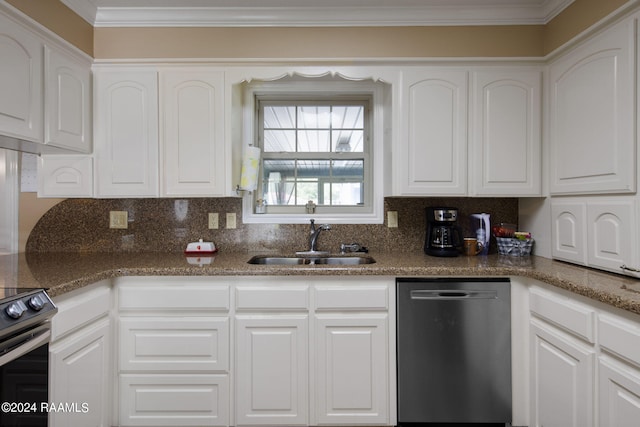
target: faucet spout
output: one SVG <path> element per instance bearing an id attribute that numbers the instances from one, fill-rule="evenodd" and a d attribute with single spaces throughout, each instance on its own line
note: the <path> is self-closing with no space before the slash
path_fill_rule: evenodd
<path id="1" fill-rule="evenodd" d="M 310 246 L 310 252 L 317 252 L 317 241 L 319 236 L 321 232 L 327 230 L 325 231 L 331 230 L 331 226 L 329 224 L 325 224 L 321 225 L 316 228 L 314 224 L 313 220 L 310 221 L 312 221 L 311 225 Z"/>

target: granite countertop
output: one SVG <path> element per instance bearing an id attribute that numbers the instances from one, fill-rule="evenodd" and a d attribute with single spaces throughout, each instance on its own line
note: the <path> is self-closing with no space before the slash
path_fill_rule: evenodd
<path id="1" fill-rule="evenodd" d="M 440 258 L 417 253 L 370 253 L 377 263 L 365 265 L 251 265 L 246 262 L 255 254 L 247 253 L 221 253 L 209 258 L 188 260 L 183 253 L 28 253 L 0 256 L 0 287 L 46 287 L 50 296 L 55 297 L 101 280 L 125 276 L 221 276 L 298 275 L 302 276 L 339 275 L 377 275 L 398 277 L 443 276 L 522 276 L 538 280 L 640 315 L 640 281 L 630 277 L 607 273 L 541 257 L 513 257 L 496 255 L 469 257 Z"/>

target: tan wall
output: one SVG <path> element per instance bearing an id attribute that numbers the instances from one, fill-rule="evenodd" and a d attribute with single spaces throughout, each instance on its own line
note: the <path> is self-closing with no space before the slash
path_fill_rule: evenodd
<path id="1" fill-rule="evenodd" d="M 12 5 L 90 55 L 100 59 L 123 58 L 309 58 L 439 57 L 533 57 L 547 54 L 630 0 L 577 0 L 545 26 L 418 27 L 294 28 L 94 28 L 58 0 L 5 0 Z"/>
<path id="2" fill-rule="evenodd" d="M 491 57 L 495 56 L 518 57 L 542 56 L 543 51 L 542 38 L 543 26 L 478 26 L 474 27 L 429 27 L 281 28 L 95 28 L 95 57 L 100 59 L 121 58 L 328 58 L 423 57 Z"/>
<path id="3" fill-rule="evenodd" d="M 625 0 L 577 0 L 545 26 L 392 27 L 318 28 L 96 28 L 94 50 L 96 58 L 105 59 L 124 58 L 304 58 L 453 57 L 538 57 L 546 55 L 629 1 Z"/>
<path id="4" fill-rule="evenodd" d="M 52 207 L 65 199 L 38 199 L 36 193 L 26 192 L 21 192 L 19 199 L 19 251 L 24 252 L 28 238 L 35 225 L 46 212 Z"/>
<path id="5" fill-rule="evenodd" d="M 93 56 L 93 27 L 58 0 L 5 0 L 10 4 L 61 37 L 77 47 L 88 55 Z"/>

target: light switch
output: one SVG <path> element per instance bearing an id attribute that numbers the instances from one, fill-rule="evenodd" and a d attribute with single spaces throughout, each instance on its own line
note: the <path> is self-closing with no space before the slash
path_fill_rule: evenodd
<path id="1" fill-rule="evenodd" d="M 397 228 L 398 226 L 398 215 L 397 211 L 388 211 L 387 214 L 387 224 L 388 228 Z"/>
<path id="2" fill-rule="evenodd" d="M 226 228 L 229 229 L 235 229 L 236 227 L 236 214 L 234 213 L 227 213 L 226 216 Z"/>
<path id="3" fill-rule="evenodd" d="M 211 229 L 218 229 L 219 227 L 219 214 L 217 213 L 209 213 L 208 216 L 208 228 Z"/>

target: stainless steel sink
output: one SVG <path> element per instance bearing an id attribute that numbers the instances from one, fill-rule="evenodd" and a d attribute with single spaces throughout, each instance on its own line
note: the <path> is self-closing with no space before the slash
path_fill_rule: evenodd
<path id="1" fill-rule="evenodd" d="M 315 257 L 298 257 L 264 256 L 253 256 L 248 262 L 249 264 L 272 265 L 359 265 L 375 263 L 375 259 L 368 256 L 337 256 Z"/>

